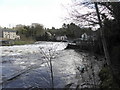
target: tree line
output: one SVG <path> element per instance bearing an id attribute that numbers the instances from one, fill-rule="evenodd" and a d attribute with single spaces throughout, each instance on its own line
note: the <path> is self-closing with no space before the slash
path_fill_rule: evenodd
<path id="1" fill-rule="evenodd" d="M 90 34 L 94 32 L 90 29 L 92 28 L 82 28 L 77 25 L 73 23 L 67 24 L 64 23 L 61 28 L 57 29 L 54 27 L 50 28 L 52 29 L 48 28 L 43 28 L 45 27 L 41 24 L 37 23 L 33 23 L 30 25 L 15 25 L 17 26 L 12 29 L 16 30 L 18 35 L 20 35 L 22 40 L 26 39 L 30 39 L 29 38 L 37 41 L 42 40 L 55 40 L 53 39 L 57 36 L 65 36 L 63 35 L 67 36 L 68 39 L 71 39 L 80 38 L 83 33 L 87 33 Z"/>

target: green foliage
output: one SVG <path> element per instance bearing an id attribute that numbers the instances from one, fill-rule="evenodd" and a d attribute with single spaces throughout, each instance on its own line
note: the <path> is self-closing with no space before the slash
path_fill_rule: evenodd
<path id="1" fill-rule="evenodd" d="M 82 34 L 86 32 L 88 34 L 93 33 L 93 31 L 91 29 L 87 28 L 81 28 L 73 23 L 67 24 L 64 23 L 62 26 L 62 28 L 57 29 L 54 27 L 53 26 L 50 30 L 49 28 L 47 29 L 43 27 L 43 25 L 37 23 L 33 23 L 29 26 L 23 25 L 15 25 L 17 26 L 13 28 L 16 30 L 17 30 L 17 34 L 21 36 L 21 40 L 25 40 L 27 38 L 32 38 L 34 40 L 53 40 L 55 36 L 61 36 L 65 35 L 69 38 L 72 39 L 76 38 L 80 38 Z"/>
<path id="2" fill-rule="evenodd" d="M 42 36 L 44 34 L 44 30 L 42 25 L 39 24 L 35 24 L 33 28 L 33 29 L 35 36 Z"/>
<path id="3" fill-rule="evenodd" d="M 103 67 L 100 72 L 99 75 L 101 81 L 100 86 L 101 89 L 104 90 L 120 90 L 120 88 L 119 88 L 117 83 L 114 81 L 113 77 L 110 72 L 110 69 L 106 66 L 107 67 Z"/>
<path id="4" fill-rule="evenodd" d="M 43 27 L 43 25 L 36 23 L 35 23 L 30 26 L 21 25 L 17 25 L 17 26 L 13 28 L 16 30 L 17 30 L 17 34 L 21 36 L 21 39 L 25 40 L 23 39 L 26 38 L 30 38 L 35 39 L 44 35 L 45 31 Z"/>
<path id="5" fill-rule="evenodd" d="M 89 34 L 94 32 L 89 28 L 81 28 L 73 23 L 67 24 L 64 23 L 62 26 L 62 28 L 56 29 L 54 27 L 51 29 L 47 29 L 48 33 L 49 32 L 53 35 L 59 36 L 62 35 L 66 35 L 67 37 L 71 39 L 72 38 L 80 38 L 83 33 L 85 33 Z"/>

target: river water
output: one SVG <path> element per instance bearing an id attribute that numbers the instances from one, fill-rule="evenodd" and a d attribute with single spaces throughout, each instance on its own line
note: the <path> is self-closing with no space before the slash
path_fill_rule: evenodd
<path id="1" fill-rule="evenodd" d="M 1 75 L 2 73 L 2 79 L 0 82 L 0 87 L 5 88 L 51 88 L 51 75 L 49 63 L 49 60 L 52 60 L 53 73 L 54 79 L 54 87 L 57 88 L 63 88 L 67 86 L 69 86 L 72 88 L 76 88 L 77 85 L 79 85 L 79 88 L 90 87 L 90 89 L 93 85 L 95 86 L 99 84 L 99 80 L 98 73 L 100 71 L 101 65 L 102 62 L 100 60 L 99 62 L 95 60 L 93 56 L 89 55 L 89 53 L 82 52 L 78 52 L 72 49 L 64 49 L 67 47 L 67 43 L 61 42 L 38 42 L 35 44 L 28 45 L 10 46 L 1 46 L 0 49 L 2 51 L 0 57 L 1 57 L 0 66 L 1 71 L 2 70 Z M 93 74 L 94 72 L 94 76 Z"/>

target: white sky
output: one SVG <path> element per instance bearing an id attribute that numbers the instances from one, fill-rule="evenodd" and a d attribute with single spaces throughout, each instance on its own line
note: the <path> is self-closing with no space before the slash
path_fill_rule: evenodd
<path id="1" fill-rule="evenodd" d="M 30 25 L 32 23 L 39 23 L 44 25 L 44 27 L 51 28 L 52 26 L 56 28 L 60 28 L 65 21 L 62 19 L 67 16 L 67 10 L 62 6 L 68 5 L 68 3 L 71 3 L 71 0 L 0 0 L 0 26 L 4 27 L 15 26 L 17 24 L 21 24 Z"/>

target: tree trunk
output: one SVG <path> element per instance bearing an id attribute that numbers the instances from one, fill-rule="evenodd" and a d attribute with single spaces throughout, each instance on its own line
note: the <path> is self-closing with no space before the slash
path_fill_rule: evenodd
<path id="1" fill-rule="evenodd" d="M 97 4 L 97 2 L 95 2 L 95 7 L 97 15 L 99 21 L 100 29 L 100 33 L 102 41 L 104 52 L 106 60 L 106 62 L 110 71 L 110 73 L 112 76 L 114 81 L 118 84 L 119 82 L 118 78 L 117 80 L 117 75 L 114 73 L 110 59 L 109 53 L 107 49 L 107 46 L 106 41 L 104 35 L 104 33 L 101 20 L 100 17 L 99 10 Z M 119 85 L 118 87 L 120 88 Z"/>
<path id="2" fill-rule="evenodd" d="M 107 48 L 106 39 L 105 41 L 104 33 L 101 20 L 100 17 L 99 10 L 96 2 L 95 5 L 97 16 L 99 21 L 100 29 L 100 33 L 103 46 L 103 48 L 106 60 L 107 66 L 108 64 L 111 68 L 111 64 L 109 54 Z"/>

